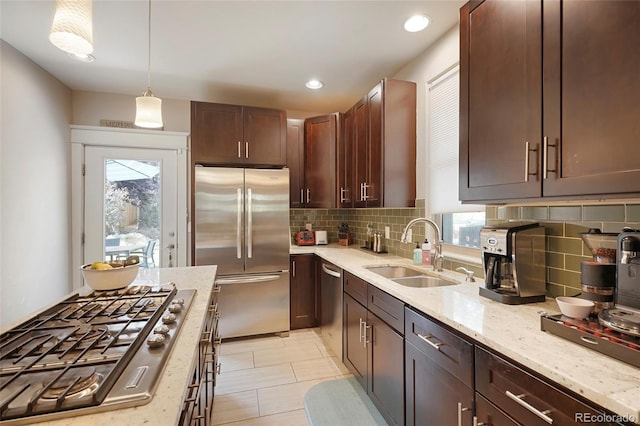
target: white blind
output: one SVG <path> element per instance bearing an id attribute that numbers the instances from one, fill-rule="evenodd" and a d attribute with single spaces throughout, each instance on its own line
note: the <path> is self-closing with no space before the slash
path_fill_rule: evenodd
<path id="1" fill-rule="evenodd" d="M 428 169 L 429 188 L 428 192 L 429 210 L 432 214 L 452 213 L 467 211 L 483 211 L 485 206 L 462 204 L 458 199 L 459 166 L 458 162 L 459 140 L 459 67 L 457 66 L 438 78 L 428 85 L 428 95 L 429 109 L 428 126 L 429 130 Z"/>

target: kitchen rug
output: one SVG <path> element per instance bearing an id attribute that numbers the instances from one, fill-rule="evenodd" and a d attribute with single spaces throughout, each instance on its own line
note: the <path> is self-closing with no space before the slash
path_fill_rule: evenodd
<path id="1" fill-rule="evenodd" d="M 308 390 L 304 397 L 304 406 L 308 421 L 311 426 L 372 426 L 377 425 L 386 426 L 387 423 L 354 377 L 323 382 L 315 385 Z"/>

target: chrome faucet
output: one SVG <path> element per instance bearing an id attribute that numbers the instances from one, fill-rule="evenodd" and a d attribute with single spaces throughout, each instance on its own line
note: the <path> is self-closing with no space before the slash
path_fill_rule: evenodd
<path id="1" fill-rule="evenodd" d="M 436 240 L 435 247 L 435 253 L 433 265 L 434 265 L 434 270 L 439 271 L 443 271 L 443 267 L 444 257 L 442 254 L 442 244 L 441 233 L 439 228 L 437 224 L 430 219 L 426 218 L 414 218 L 406 225 L 401 237 L 400 241 L 403 243 L 409 243 L 407 236 L 408 231 L 417 223 L 424 223 L 430 225 L 434 231 Z"/>

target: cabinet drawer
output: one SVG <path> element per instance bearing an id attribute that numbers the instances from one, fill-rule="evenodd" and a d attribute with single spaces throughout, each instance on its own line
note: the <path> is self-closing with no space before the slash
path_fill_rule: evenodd
<path id="1" fill-rule="evenodd" d="M 601 413 L 560 390 L 501 358 L 481 348 L 476 347 L 476 390 L 518 423 L 526 425 L 578 425 L 583 423 L 575 420 L 580 416 L 596 416 Z"/>
<path id="2" fill-rule="evenodd" d="M 511 419 L 498 408 L 479 394 L 476 392 L 476 415 L 478 424 L 489 426 L 518 426 L 518 424 Z"/>
<path id="3" fill-rule="evenodd" d="M 404 302 L 401 301 L 372 285 L 368 285 L 367 302 L 367 306 L 369 310 L 375 314 L 403 336 L 404 334 Z"/>
<path id="4" fill-rule="evenodd" d="M 454 375 L 468 387 L 473 388 L 473 345 L 467 341 L 451 332 L 410 308 L 405 308 L 405 339 L 444 369 Z"/>
<path id="5" fill-rule="evenodd" d="M 345 271 L 344 276 L 344 291 L 347 293 L 364 306 L 367 306 L 367 289 L 368 283 L 350 273 Z"/>

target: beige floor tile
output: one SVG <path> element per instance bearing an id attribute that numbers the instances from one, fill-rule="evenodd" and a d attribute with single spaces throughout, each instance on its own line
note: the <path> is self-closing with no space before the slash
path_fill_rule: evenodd
<path id="1" fill-rule="evenodd" d="M 336 376 L 343 374 L 337 363 L 337 359 L 329 357 L 330 358 L 322 358 L 302 361 L 292 362 L 293 370 L 298 381 L 303 381 Z"/>
<path id="2" fill-rule="evenodd" d="M 261 416 L 290 411 L 304 408 L 303 402 L 304 396 L 309 389 L 316 384 L 320 383 L 325 379 L 313 380 L 259 389 L 258 394 L 259 411 Z M 328 378 L 325 380 L 330 380 L 333 378 Z"/>
<path id="3" fill-rule="evenodd" d="M 262 349 L 277 348 L 284 348 L 284 338 L 276 336 L 272 336 L 268 337 L 251 339 L 245 339 L 233 341 L 223 342 L 221 346 L 221 354 L 226 355 L 234 353 L 249 352 Z"/>
<path id="4" fill-rule="evenodd" d="M 256 418 L 249 420 L 233 423 L 229 423 L 229 426 L 304 426 L 308 426 L 306 414 L 304 409 L 282 413 Z"/>
<path id="5" fill-rule="evenodd" d="M 288 363 L 273 366 L 263 367 L 244 370 L 234 371 L 222 374 L 218 378 L 218 382 L 216 386 L 216 395 L 221 395 L 272 386 L 296 382 L 296 378 L 293 372 L 291 365 Z"/>
<path id="6" fill-rule="evenodd" d="M 313 343 L 303 343 L 293 346 L 287 346 L 284 350 L 281 348 L 273 348 L 261 350 L 256 350 L 254 353 L 254 362 L 256 367 L 260 367 L 298 361 L 322 358 L 323 356 L 317 346 Z"/>
<path id="7" fill-rule="evenodd" d="M 221 365 L 221 373 L 227 372 L 247 369 L 255 367 L 254 362 L 253 356 L 253 352 L 237 352 L 239 353 L 224 354 L 220 354 L 219 361 Z"/>
<path id="8" fill-rule="evenodd" d="M 250 391 L 235 393 L 224 395 L 215 395 L 212 420 L 214 425 L 219 425 L 227 423 L 259 417 L 258 401 L 256 389 Z"/>

